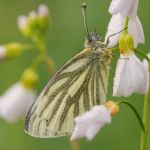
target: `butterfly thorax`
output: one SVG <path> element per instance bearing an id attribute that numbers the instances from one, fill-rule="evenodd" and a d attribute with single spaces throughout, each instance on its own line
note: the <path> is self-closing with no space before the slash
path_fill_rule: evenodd
<path id="1" fill-rule="evenodd" d="M 88 50 L 86 51 L 91 51 L 90 57 L 91 55 L 92 59 L 98 58 L 103 61 L 105 61 L 109 64 L 111 61 L 112 57 L 112 53 L 111 49 L 108 49 L 105 43 L 101 41 L 99 36 L 97 32 L 95 30 L 94 32 L 90 32 L 85 42 L 85 51 Z"/>

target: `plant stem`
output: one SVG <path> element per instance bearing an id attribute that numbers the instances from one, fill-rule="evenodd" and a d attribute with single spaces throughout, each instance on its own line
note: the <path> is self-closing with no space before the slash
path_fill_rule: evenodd
<path id="1" fill-rule="evenodd" d="M 136 116 L 138 120 L 142 130 L 143 130 L 144 133 L 145 131 L 145 127 L 141 117 L 140 116 L 138 112 L 134 106 L 128 102 L 126 101 L 119 101 L 115 104 L 121 105 L 119 104 L 124 104 L 130 107 Z"/>
<path id="2" fill-rule="evenodd" d="M 125 30 L 123 31 L 127 33 L 128 32 L 127 28 L 128 29 L 129 17 L 127 15 L 126 20 L 124 26 Z"/>
<path id="3" fill-rule="evenodd" d="M 148 64 L 150 62 L 150 58 L 144 53 L 143 52 L 142 50 L 136 49 L 135 48 L 135 52 L 139 54 L 148 61 Z"/>
<path id="4" fill-rule="evenodd" d="M 140 150 L 148 150 L 149 139 L 150 125 L 150 115 L 149 117 L 150 113 L 150 83 L 148 89 L 148 90 L 145 96 L 144 103 L 143 119 L 143 121 L 145 128 L 145 132 L 142 132 L 141 137 L 141 141 Z M 150 60 L 148 56 L 144 53 L 141 51 L 136 49 L 135 52 L 136 52 L 142 56 L 146 59 L 149 65 L 149 77 L 150 75 Z"/>
<path id="5" fill-rule="evenodd" d="M 144 103 L 144 109 L 143 116 L 143 120 L 145 127 L 145 132 L 142 132 L 141 139 L 141 145 L 140 150 L 148 150 L 149 137 L 150 127 L 150 85 L 149 83 L 149 87 L 147 92 L 145 96 Z M 149 64 L 149 75 L 150 73 L 150 62 Z"/>
<path id="6" fill-rule="evenodd" d="M 71 149 L 72 150 L 79 150 L 79 146 L 77 141 L 73 140 L 75 141 L 70 141 Z"/>
<path id="7" fill-rule="evenodd" d="M 44 60 L 44 59 L 42 55 L 38 55 L 33 61 L 31 65 L 31 68 L 35 70 L 37 70 L 37 69 L 40 63 L 41 64 Z"/>
<path id="8" fill-rule="evenodd" d="M 23 50 L 25 51 L 30 50 L 34 50 L 35 49 L 34 45 L 30 44 L 22 44 L 23 46 Z"/>
<path id="9" fill-rule="evenodd" d="M 47 53 L 45 44 L 44 40 L 40 39 L 37 43 L 42 55 L 43 55 L 45 62 L 46 63 L 50 74 L 53 75 L 54 74 L 56 70 L 55 71 L 55 66 L 53 61 L 52 58 L 49 57 Z"/>

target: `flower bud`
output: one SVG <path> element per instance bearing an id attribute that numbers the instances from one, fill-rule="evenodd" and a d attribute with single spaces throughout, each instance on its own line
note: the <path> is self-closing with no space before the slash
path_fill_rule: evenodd
<path id="1" fill-rule="evenodd" d="M 39 4 L 38 11 L 39 16 L 49 16 L 49 9 L 48 8 L 45 4 L 41 4 L 40 6 Z"/>
<path id="2" fill-rule="evenodd" d="M 21 78 L 21 82 L 24 86 L 25 88 L 30 89 L 34 89 L 36 85 L 39 78 L 38 74 L 32 69 L 28 69 L 24 71 Z"/>
<path id="3" fill-rule="evenodd" d="M 5 47 L 6 46 L 0 46 L 0 61 L 4 59 L 6 54 Z"/>
<path id="4" fill-rule="evenodd" d="M 119 107 L 116 103 L 112 101 L 108 101 L 105 105 L 106 106 L 109 111 L 110 109 L 111 115 L 114 115 L 119 112 Z"/>
<path id="5" fill-rule="evenodd" d="M 49 24 L 49 22 L 50 20 L 48 7 L 44 4 L 41 4 L 38 8 L 38 24 L 40 28 L 44 31 L 45 31 Z"/>
<path id="6" fill-rule="evenodd" d="M 20 43 L 12 42 L 14 43 L 10 43 L 4 46 L 5 50 L 5 58 L 11 58 L 16 57 L 20 55 L 22 51 L 22 45 Z"/>
<path id="7" fill-rule="evenodd" d="M 29 27 L 32 31 L 32 32 L 36 29 L 38 25 L 37 26 L 38 22 L 38 16 L 36 12 L 37 11 L 31 11 L 29 14 L 28 21 Z"/>
<path id="8" fill-rule="evenodd" d="M 31 35 L 32 31 L 29 25 L 29 21 L 27 17 L 25 16 L 19 16 L 18 19 L 18 27 L 23 35 L 26 37 L 29 37 Z"/>

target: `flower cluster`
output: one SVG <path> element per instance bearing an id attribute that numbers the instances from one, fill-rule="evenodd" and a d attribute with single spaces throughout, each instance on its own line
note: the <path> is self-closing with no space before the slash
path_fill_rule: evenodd
<path id="1" fill-rule="evenodd" d="M 106 39 L 111 35 L 120 31 L 124 29 L 124 25 L 125 23 L 126 17 L 129 17 L 128 30 L 128 31 L 134 38 L 134 47 L 137 47 L 137 44 L 140 43 L 144 43 L 145 41 L 143 29 L 142 25 L 137 15 L 138 1 L 139 0 L 112 0 L 111 5 L 110 3 L 109 11 L 112 15 L 112 17 L 109 23 L 108 27 L 108 31 L 106 34 Z M 116 34 L 116 35 L 110 38 L 109 41 L 109 47 L 113 47 L 114 46 L 117 44 L 118 40 L 120 34 Z"/>
<path id="2" fill-rule="evenodd" d="M 43 4 L 39 6 L 37 11 L 31 11 L 28 16 L 23 15 L 18 17 L 18 27 L 24 36 L 29 37 L 33 37 L 33 38 L 38 35 L 36 34 L 41 34 L 41 35 L 45 34 L 45 32 L 49 24 L 49 11 L 46 5 Z"/>
<path id="3" fill-rule="evenodd" d="M 32 11 L 27 18 L 27 16 L 20 16 L 18 19 L 18 27 L 21 32 L 23 36 L 27 37 L 31 39 L 32 43 L 27 43 L 23 44 L 18 42 L 13 42 L 3 45 L 0 46 L 0 61 L 2 62 L 7 59 L 19 57 L 22 54 L 28 50 L 35 49 L 36 47 L 38 48 L 40 53 L 39 53 L 37 57 L 32 60 L 31 65 L 23 72 L 19 81 L 13 85 L 0 96 L 0 117 L 7 121 L 8 122 L 13 122 L 11 123 L 18 121 L 21 117 L 25 115 L 34 101 L 37 96 L 36 89 L 37 83 L 39 80 L 38 69 L 38 65 L 43 61 L 42 50 L 46 50 L 44 48 L 40 49 L 38 42 L 42 43 L 44 45 L 43 41 L 46 30 L 48 28 L 49 22 L 49 11 L 47 6 L 43 4 L 42 4 L 38 7 L 38 11 Z M 42 42 L 39 40 L 42 39 Z"/>
<path id="4" fill-rule="evenodd" d="M 108 31 L 106 35 L 106 38 L 118 31 L 123 29 L 125 30 L 119 33 L 121 34 L 117 34 L 109 38 L 109 45 L 110 47 L 115 45 L 119 40 L 120 57 L 117 63 L 116 71 L 114 80 L 113 95 L 114 96 L 125 96 L 125 97 L 129 96 L 134 93 L 145 94 L 147 90 L 149 77 L 148 75 L 148 71 L 145 66 L 135 54 L 133 50 L 137 47 L 138 43 L 144 43 L 144 35 L 142 25 L 137 15 L 138 0 L 112 0 L 111 4 L 110 5 L 109 12 L 113 15 L 110 22 L 108 26 Z"/>

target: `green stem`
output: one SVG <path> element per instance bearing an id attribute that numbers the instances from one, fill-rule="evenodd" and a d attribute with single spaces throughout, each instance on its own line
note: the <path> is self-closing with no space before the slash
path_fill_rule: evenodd
<path id="1" fill-rule="evenodd" d="M 53 61 L 52 58 L 49 57 L 47 53 L 45 44 L 44 40 L 40 39 L 41 40 L 38 40 L 37 44 L 40 51 L 44 58 L 45 62 L 46 63 L 50 74 L 53 75 L 55 72 L 55 66 Z"/>
<path id="2" fill-rule="evenodd" d="M 124 26 L 125 30 L 123 31 L 127 33 L 128 25 L 129 21 L 129 17 L 127 15 L 126 20 Z"/>
<path id="3" fill-rule="evenodd" d="M 24 51 L 28 50 L 32 50 L 35 49 L 35 46 L 31 44 L 23 44 L 23 49 Z"/>
<path id="4" fill-rule="evenodd" d="M 143 57 L 149 62 L 150 62 L 150 60 L 148 56 L 144 53 L 142 53 L 144 52 L 138 49 L 134 49 L 136 53 L 137 53 Z"/>
<path id="5" fill-rule="evenodd" d="M 143 120 L 145 127 L 145 132 L 142 132 L 141 139 L 141 145 L 140 150 L 148 150 L 149 139 L 150 125 L 150 85 L 149 83 L 149 87 L 147 92 L 145 96 L 144 103 L 144 109 L 143 116 Z M 149 63 L 149 75 L 150 73 L 150 61 Z"/>
<path id="6" fill-rule="evenodd" d="M 128 106 L 132 109 L 138 120 L 140 125 L 141 125 L 141 127 L 144 134 L 145 130 L 145 127 L 143 122 L 138 112 L 134 106 L 128 102 L 124 101 L 119 101 L 115 104 L 121 105 L 119 104 L 124 104 Z"/>
<path id="7" fill-rule="evenodd" d="M 44 59 L 42 55 L 38 55 L 33 61 L 31 65 L 31 68 L 35 70 L 37 70 L 37 69 L 39 65 Z"/>
<path id="8" fill-rule="evenodd" d="M 79 150 L 79 146 L 77 141 L 73 140 L 75 141 L 70 141 L 71 149 L 72 150 Z"/>

